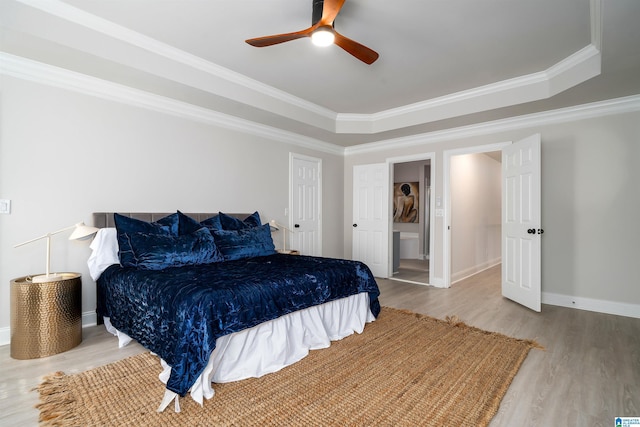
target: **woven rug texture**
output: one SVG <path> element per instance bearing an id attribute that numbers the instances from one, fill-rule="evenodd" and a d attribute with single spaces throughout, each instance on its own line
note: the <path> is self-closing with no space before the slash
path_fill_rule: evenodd
<path id="1" fill-rule="evenodd" d="M 172 404 L 162 413 L 155 412 L 164 392 L 164 385 L 157 379 L 161 369 L 158 357 L 145 353 L 78 374 L 66 375 L 60 372 L 48 376 L 37 388 L 40 395 L 40 420 L 42 425 L 63 426 L 277 426 L 486 426 L 497 412 L 501 400 L 530 349 L 538 346 L 534 341 L 517 339 L 471 327 L 454 319 L 440 320 L 404 311 L 384 307 L 376 322 L 366 325 L 364 332 L 332 343 L 329 348 L 310 352 L 305 359 L 276 373 L 232 383 L 213 385 L 217 395 L 200 406 L 188 397 L 180 399 L 181 413 L 174 413 Z"/>

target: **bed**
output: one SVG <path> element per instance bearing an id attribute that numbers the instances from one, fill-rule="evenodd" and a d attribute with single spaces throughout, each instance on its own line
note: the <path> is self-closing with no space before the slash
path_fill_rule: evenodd
<path id="1" fill-rule="evenodd" d="M 97 282 L 97 315 L 122 344 L 133 338 L 161 358 L 164 369 L 160 378 L 167 386 L 159 410 L 164 410 L 173 400 L 179 412 L 179 397 L 188 394 L 199 403 L 215 394 L 212 384 L 260 376 L 283 368 L 305 357 L 310 350 L 328 347 L 330 342 L 363 330 L 366 323 L 374 320 L 380 311 L 378 286 L 366 264 L 349 260 L 281 254 L 275 251 L 268 224 L 262 224 L 258 212 L 251 214 L 199 213 L 184 214 L 179 211 L 171 214 L 125 213 L 94 213 L 94 226 L 101 228 L 91 245 L 92 253 L 88 263 L 91 275 Z"/>

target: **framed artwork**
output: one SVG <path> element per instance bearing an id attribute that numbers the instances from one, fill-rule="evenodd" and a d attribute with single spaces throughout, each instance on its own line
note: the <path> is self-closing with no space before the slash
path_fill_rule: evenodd
<path id="1" fill-rule="evenodd" d="M 394 222 L 401 223 L 419 223 L 419 182 L 401 182 L 394 184 Z"/>

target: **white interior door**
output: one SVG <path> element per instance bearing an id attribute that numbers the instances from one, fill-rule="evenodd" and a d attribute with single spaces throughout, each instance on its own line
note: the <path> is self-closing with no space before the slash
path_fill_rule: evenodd
<path id="1" fill-rule="evenodd" d="M 502 149 L 503 187 L 502 203 L 503 207 L 502 226 L 502 295 L 538 312 L 541 310 L 541 236 L 542 232 L 541 219 L 541 150 L 540 135 L 536 134 Z"/>
<path id="2" fill-rule="evenodd" d="M 291 193 L 290 202 L 291 206 L 290 229 L 291 248 L 300 251 L 302 255 L 322 256 L 321 235 L 321 159 L 304 156 L 292 153 L 290 160 L 291 170 Z"/>
<path id="3" fill-rule="evenodd" d="M 387 278 L 389 266 L 388 253 L 389 198 L 387 194 L 389 183 L 389 167 L 386 163 L 354 166 L 353 185 L 353 220 L 352 259 L 364 262 L 376 277 Z"/>

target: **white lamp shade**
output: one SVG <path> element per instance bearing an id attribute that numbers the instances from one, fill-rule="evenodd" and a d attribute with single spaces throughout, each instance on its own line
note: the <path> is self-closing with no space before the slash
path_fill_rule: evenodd
<path id="1" fill-rule="evenodd" d="M 75 229 L 69 237 L 69 240 L 77 240 L 85 238 L 97 233 L 98 229 L 99 228 L 87 226 L 82 222 L 75 225 Z"/>

